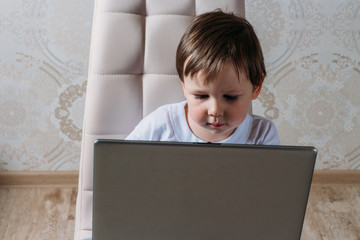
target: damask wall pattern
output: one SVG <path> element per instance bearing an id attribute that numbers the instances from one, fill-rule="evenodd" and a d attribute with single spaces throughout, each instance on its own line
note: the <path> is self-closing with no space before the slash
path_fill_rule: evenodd
<path id="1" fill-rule="evenodd" d="M 0 138 L 0 170 L 78 170 L 81 145 L 81 133 L 87 75 L 93 8 L 92 0 L 1 0 L 0 5 Z"/>
<path id="2" fill-rule="evenodd" d="M 316 1 L 304 0 L 246 0 L 246 16 L 256 29 L 263 47 L 268 74 L 259 98 L 253 104 L 254 113 L 272 119 L 278 128 L 282 143 L 288 145 L 314 145 L 319 151 L 316 169 L 360 169 L 360 5 L 360 0 L 320 0 Z M 0 170 L 78 170 L 81 147 L 81 132 L 85 98 L 93 7 L 93 0 L 1 0 L 0 6 Z"/>
<path id="3" fill-rule="evenodd" d="M 316 169 L 360 169 L 360 21 L 360 1 L 356 0 L 306 1 L 274 1 L 250 1 L 246 2 L 248 19 L 254 24 L 263 44 L 267 68 L 269 72 L 263 92 L 259 99 L 254 105 L 254 112 L 263 114 L 274 121 L 278 127 L 281 140 L 284 144 L 299 145 L 311 145 L 317 147 L 319 151 Z"/>

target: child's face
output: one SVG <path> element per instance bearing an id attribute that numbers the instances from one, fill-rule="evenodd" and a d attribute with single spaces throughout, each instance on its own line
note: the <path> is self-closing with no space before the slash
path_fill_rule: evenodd
<path id="1" fill-rule="evenodd" d="M 248 112 L 249 105 L 252 100 L 256 99 L 260 92 L 261 87 L 254 87 L 244 73 L 240 73 L 240 80 L 235 69 L 231 63 L 226 63 L 216 80 L 204 85 L 203 74 L 199 73 L 193 79 L 189 76 L 184 78 L 183 86 L 184 94 L 187 100 L 186 116 L 189 127 L 196 136 L 204 141 L 212 142 L 216 142 L 224 140 L 229 137 L 244 120 Z"/>

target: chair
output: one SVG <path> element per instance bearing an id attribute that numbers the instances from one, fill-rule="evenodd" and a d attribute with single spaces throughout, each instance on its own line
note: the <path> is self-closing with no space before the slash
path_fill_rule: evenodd
<path id="1" fill-rule="evenodd" d="M 74 240 L 91 237 L 92 231 L 92 198 L 93 184 L 92 180 L 93 164 L 93 144 L 96 139 L 104 138 L 109 139 L 122 139 L 128 135 L 141 119 L 161 105 L 168 103 L 178 102 L 184 99 L 180 81 L 176 71 L 175 62 L 175 55 L 177 46 L 182 35 L 194 16 L 202 13 L 220 8 L 224 11 L 232 12 L 245 16 L 244 0 L 104 0 L 96 0 L 94 12 L 89 69 L 84 118 L 77 202 L 76 207 L 76 219 Z"/>

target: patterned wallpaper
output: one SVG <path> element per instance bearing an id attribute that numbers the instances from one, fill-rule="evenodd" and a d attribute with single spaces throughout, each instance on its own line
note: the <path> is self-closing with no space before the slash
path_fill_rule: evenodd
<path id="1" fill-rule="evenodd" d="M 91 0 L 0 0 L 0 135 L 0 169 L 11 170 L 78 170 L 81 144 L 81 132 L 87 75 L 93 5 Z"/>
<path id="2" fill-rule="evenodd" d="M 263 44 L 267 67 L 269 72 L 264 90 L 259 100 L 254 105 L 254 112 L 263 114 L 274 121 L 278 127 L 282 143 L 297 145 L 312 145 L 318 148 L 319 152 L 317 164 L 317 169 L 360 169 L 360 0 L 320 0 L 316 1 L 306 0 L 291 1 L 283 0 L 258 1 L 249 1 L 246 6 L 247 18 L 254 24 Z"/>
<path id="3" fill-rule="evenodd" d="M 274 121 L 279 130 L 281 140 L 283 144 L 302 145 L 313 145 L 320 150 L 316 169 L 360 169 L 360 11 L 360 0 L 320 0 L 316 1 L 304 0 L 246 0 L 246 15 L 255 28 L 263 45 L 268 73 L 261 95 L 254 103 L 254 113 L 264 116 Z M 81 142 L 81 131 L 85 96 L 93 5 L 93 0 L 1 0 L 0 6 L 0 170 L 77 170 L 79 165 Z"/>

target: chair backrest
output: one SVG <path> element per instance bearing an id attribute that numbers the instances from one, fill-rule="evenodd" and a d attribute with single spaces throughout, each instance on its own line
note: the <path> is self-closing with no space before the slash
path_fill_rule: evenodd
<path id="1" fill-rule="evenodd" d="M 184 99 L 180 80 L 176 72 L 175 61 L 176 49 L 182 35 L 194 16 L 220 8 L 226 12 L 232 12 L 239 15 L 245 16 L 244 0 L 95 0 L 95 4 L 91 43 L 89 70 L 85 108 L 79 176 L 79 181 L 76 211 L 75 239 L 82 239 L 91 237 L 92 229 L 92 197 L 93 183 L 92 179 L 93 167 L 93 144 L 96 139 L 104 138 L 109 139 L 121 139 L 127 136 L 142 118 L 161 105 L 168 103 L 178 102 Z"/>

